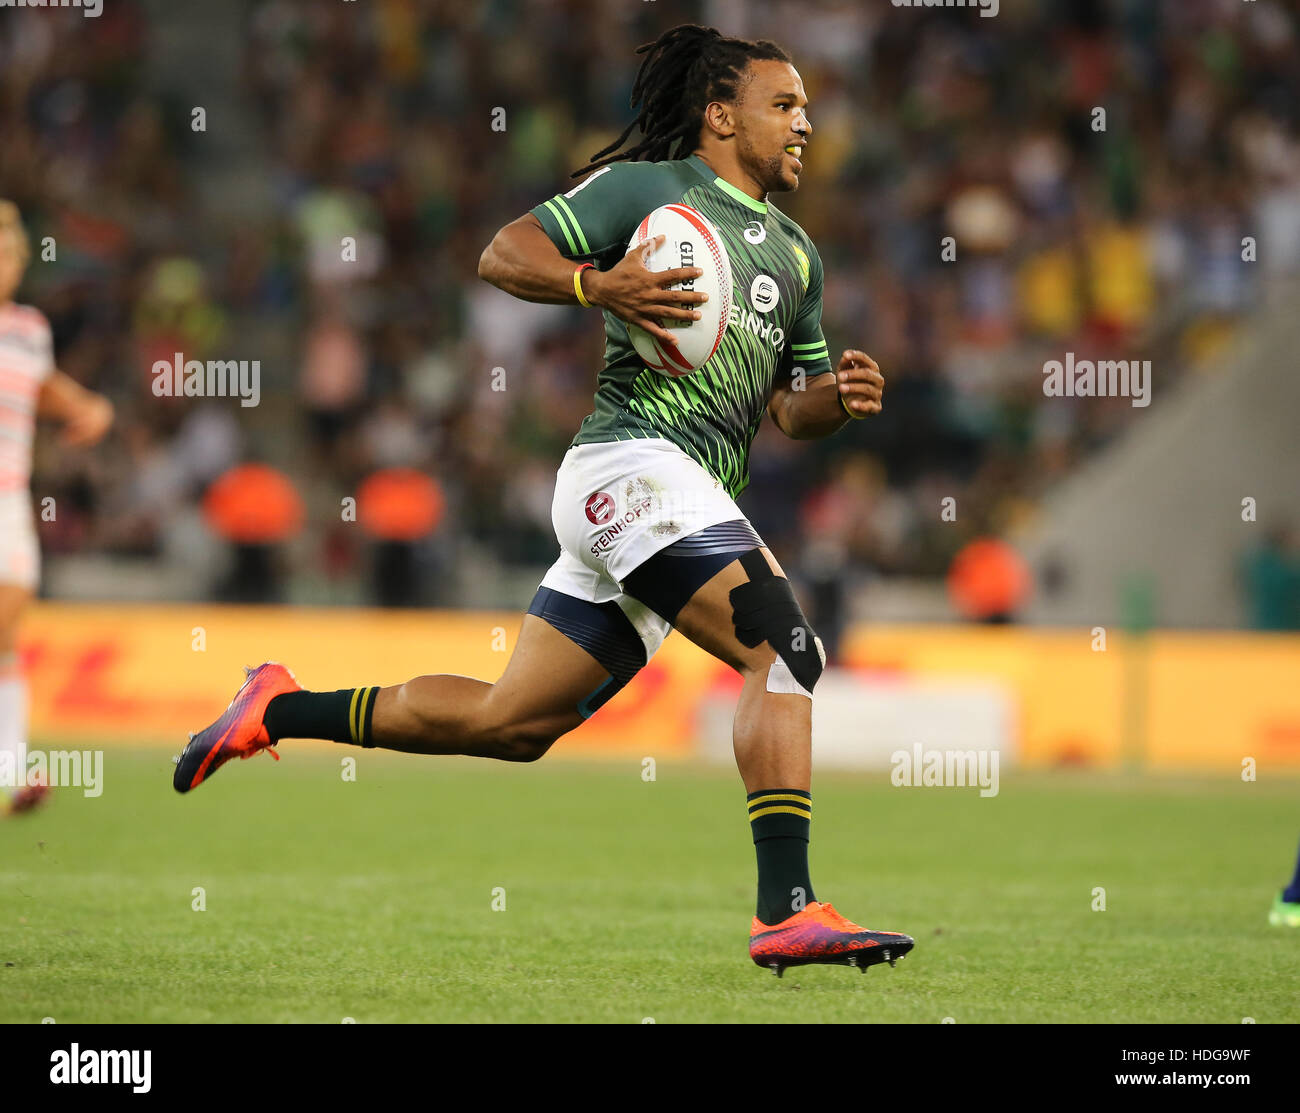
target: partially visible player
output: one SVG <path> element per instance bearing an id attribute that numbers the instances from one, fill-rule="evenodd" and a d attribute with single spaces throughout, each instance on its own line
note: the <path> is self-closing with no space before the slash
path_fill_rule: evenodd
<path id="1" fill-rule="evenodd" d="M 16 774 L 0 790 L 6 796 L 9 815 L 32 809 L 46 796 L 48 786 L 25 784 L 26 690 L 17 659 L 18 621 L 39 580 L 39 553 L 29 486 L 34 428 L 37 416 L 47 416 L 63 423 L 63 443 L 70 447 L 94 444 L 112 424 L 113 410 L 107 398 L 86 390 L 54 366 L 51 329 L 39 310 L 13 301 L 30 258 L 30 247 L 15 204 L 0 199 L 0 771 L 7 767 Z"/>
<path id="2" fill-rule="evenodd" d="M 1280 891 L 1276 896 L 1269 914 L 1269 923 L 1274 926 L 1300 927 L 1300 856 L 1298 856 L 1294 875 L 1288 887 Z"/>

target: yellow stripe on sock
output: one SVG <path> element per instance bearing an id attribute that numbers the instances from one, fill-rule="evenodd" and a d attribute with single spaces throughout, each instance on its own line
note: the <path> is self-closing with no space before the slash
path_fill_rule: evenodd
<path id="1" fill-rule="evenodd" d="M 354 689 L 353 695 L 351 699 L 349 713 L 349 724 L 351 736 L 354 743 L 358 742 L 357 733 L 357 721 L 356 714 L 358 699 L 363 689 Z"/>
<path id="2" fill-rule="evenodd" d="M 749 802 L 748 806 L 751 808 L 771 802 L 782 801 L 791 801 L 801 803 L 808 807 L 811 807 L 810 801 L 807 797 L 795 794 L 766 794 Z"/>
<path id="3" fill-rule="evenodd" d="M 773 806 L 755 812 L 751 812 L 749 816 L 751 820 L 767 815 L 777 813 L 797 815 L 806 818 L 811 818 L 811 809 L 805 810 L 797 808 L 785 806 Z"/>
<path id="4" fill-rule="evenodd" d="M 365 729 L 367 708 L 377 689 L 376 687 L 370 687 L 365 689 L 361 701 L 358 717 L 357 733 L 359 742 L 363 745 L 365 744 Z"/>

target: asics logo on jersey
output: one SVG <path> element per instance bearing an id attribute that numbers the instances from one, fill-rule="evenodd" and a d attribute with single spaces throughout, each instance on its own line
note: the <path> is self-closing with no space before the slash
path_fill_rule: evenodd
<path id="1" fill-rule="evenodd" d="M 742 234 L 745 240 L 751 244 L 757 245 L 762 243 L 766 237 L 766 228 L 758 221 L 751 221 L 745 228 Z"/>
<path id="2" fill-rule="evenodd" d="M 775 281 L 771 276 L 764 274 L 759 274 L 754 280 L 750 288 L 749 299 L 755 310 L 761 313 L 766 313 L 774 309 L 779 300 L 779 289 Z"/>

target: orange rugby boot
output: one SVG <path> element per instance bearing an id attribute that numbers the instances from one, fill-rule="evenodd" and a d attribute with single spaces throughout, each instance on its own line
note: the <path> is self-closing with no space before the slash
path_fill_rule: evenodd
<path id="1" fill-rule="evenodd" d="M 278 761 L 280 756 L 271 748 L 276 744 L 269 739 L 263 720 L 267 706 L 276 695 L 303 690 L 291 672 L 278 662 L 267 662 L 253 669 L 246 669 L 246 679 L 225 712 L 210 726 L 190 736 L 189 742 L 177 760 L 173 783 L 177 792 L 186 793 L 214 774 L 217 769 L 233 758 L 247 759 L 266 749 Z"/>
<path id="2" fill-rule="evenodd" d="M 772 969 L 779 978 L 787 967 L 814 964 L 829 964 L 855 966 L 865 973 L 870 966 L 885 962 L 892 966 L 914 947 L 914 939 L 904 933 L 869 931 L 840 915 L 828 902 L 810 902 L 806 907 L 778 924 L 765 926 L 756 916 L 751 923 L 750 956 L 757 965 Z"/>

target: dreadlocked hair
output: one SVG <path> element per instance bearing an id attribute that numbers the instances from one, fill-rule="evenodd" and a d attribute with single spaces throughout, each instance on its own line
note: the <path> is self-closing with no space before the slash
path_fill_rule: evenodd
<path id="1" fill-rule="evenodd" d="M 751 61 L 769 60 L 791 62 L 791 57 L 776 43 L 766 39 L 754 41 L 724 37 L 717 29 L 684 23 L 663 33 L 658 39 L 637 48 L 636 54 L 646 54 L 634 81 L 629 104 L 641 111 L 614 142 L 594 155 L 588 165 L 572 173 L 573 178 L 618 161 L 663 161 L 681 156 L 695 147 L 703 125 L 703 111 L 710 102 L 735 100 L 742 75 Z M 621 153 L 613 154 L 639 126 L 644 140 Z"/>

